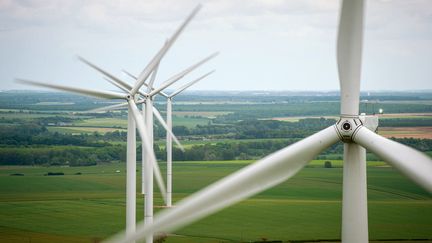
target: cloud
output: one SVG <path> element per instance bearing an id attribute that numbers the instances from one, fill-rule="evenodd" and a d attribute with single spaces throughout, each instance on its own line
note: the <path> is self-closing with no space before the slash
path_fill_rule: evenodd
<path id="1" fill-rule="evenodd" d="M 8 65 L 8 70 L 0 71 L 0 78 L 5 81 L 20 75 L 40 74 L 41 78 L 81 78 L 88 81 L 87 73 L 81 73 L 82 66 L 73 69 L 74 62 L 68 61 L 75 54 L 80 53 L 108 68 L 130 68 L 134 71 L 139 70 L 163 42 L 198 3 L 203 3 L 203 8 L 167 56 L 161 74 L 175 71 L 205 54 L 217 50 L 223 52 L 214 62 L 219 71 L 214 76 L 223 80 L 214 82 L 236 84 L 236 88 L 253 87 L 259 89 L 270 72 L 275 83 L 286 89 L 307 87 L 326 88 L 337 88 L 334 52 L 339 8 L 340 1 L 332 0 L 189 0 L 111 0 L 0 0 L 0 42 L 1 62 Z M 432 0 L 368 0 L 366 6 L 365 59 L 369 68 L 378 67 L 384 63 L 394 72 L 394 76 L 400 75 L 401 69 L 392 68 L 392 62 L 398 67 L 404 66 L 403 60 L 395 60 L 405 57 L 413 68 L 418 60 L 425 60 L 430 53 L 432 30 Z M 365 75 L 372 87 L 385 75 L 377 74 L 381 69 L 377 68 Z M 415 73 L 426 83 L 429 73 L 418 64 Z M 40 71 L 45 67 L 57 66 L 56 70 L 49 73 Z M 37 62 L 25 65 L 35 58 L 44 57 L 45 63 Z M 286 85 L 287 78 L 297 80 L 293 87 Z M 71 77 L 69 69 L 77 71 Z M 332 86 L 322 80 L 331 80 Z M 257 81 L 250 85 L 249 80 Z"/>

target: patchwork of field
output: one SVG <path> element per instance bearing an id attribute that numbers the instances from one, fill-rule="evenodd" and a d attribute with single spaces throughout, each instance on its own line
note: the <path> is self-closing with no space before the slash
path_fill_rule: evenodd
<path id="1" fill-rule="evenodd" d="M 125 226 L 125 164 L 118 163 L 86 167 L 0 167 L 0 242 L 95 242 L 119 231 Z M 311 164 L 290 180 L 198 222 L 177 231 L 166 238 L 166 242 L 176 243 L 183 242 L 246 242 L 263 240 L 300 241 L 324 240 L 328 241 L 340 239 L 342 183 L 342 161 L 331 161 L 334 168 L 323 168 L 324 161 L 313 161 Z M 432 242 L 432 196 L 382 162 L 368 162 L 368 171 L 369 227 L 371 240 L 406 240 L 414 242 Z M 177 201 L 215 181 L 253 162 L 251 161 L 205 161 L 201 162 L 179 162 L 174 164 L 174 200 Z M 137 219 L 143 219 L 142 195 L 138 194 Z M 43 176 L 48 172 L 64 172 L 65 176 Z M 155 205 L 159 206 L 163 204 L 159 193 L 155 193 Z M 161 169 L 165 172 L 165 165 L 161 162 Z M 137 182 L 137 189 L 140 190 L 141 183 Z M 10 174 L 23 174 L 14 177 Z M 158 207 L 154 210 L 162 210 Z"/>

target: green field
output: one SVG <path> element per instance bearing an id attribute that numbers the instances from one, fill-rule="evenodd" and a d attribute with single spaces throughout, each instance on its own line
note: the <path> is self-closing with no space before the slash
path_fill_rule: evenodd
<path id="1" fill-rule="evenodd" d="M 92 242 L 105 238 L 123 228 L 125 219 L 125 164 L 120 163 L 85 167 L 0 167 L 0 242 Z M 176 231 L 174 235 L 169 235 L 166 242 L 243 242 L 256 241 L 265 238 L 269 240 L 338 240 L 340 236 L 342 161 L 331 161 L 336 168 L 328 169 L 322 168 L 323 161 L 313 161 L 310 165 L 292 179 L 249 199 L 183 229 Z M 432 196 L 380 161 L 369 163 L 368 172 L 369 221 L 370 239 L 374 240 L 407 239 L 428 239 L 432 242 Z M 210 162 L 183 162 L 174 164 L 174 199 L 177 201 L 224 176 L 252 162 L 250 161 L 214 161 Z M 138 195 L 138 218 L 142 219 L 143 199 Z M 64 172 L 65 176 L 43 176 L 48 172 Z M 163 204 L 160 196 L 157 192 L 155 205 Z M 10 176 L 14 173 L 21 173 L 25 176 Z M 166 169 L 162 162 L 162 170 Z"/>

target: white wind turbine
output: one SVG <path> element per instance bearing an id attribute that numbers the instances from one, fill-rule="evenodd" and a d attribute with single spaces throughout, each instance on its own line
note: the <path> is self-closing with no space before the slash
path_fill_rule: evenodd
<path id="1" fill-rule="evenodd" d="M 153 99 L 156 94 L 159 94 L 167 98 L 169 106 L 166 110 L 171 109 L 171 99 L 180 92 L 214 72 L 214 70 L 205 74 L 193 81 L 181 87 L 171 95 L 167 95 L 163 90 L 179 80 L 192 71 L 206 62 L 218 55 L 218 53 L 216 52 L 205 58 L 165 81 L 159 88 L 153 88 L 154 79 L 155 75 L 152 75 L 149 84 L 143 83 L 148 89 L 147 93 L 141 93 L 144 98 L 135 103 L 139 104 L 143 103 L 143 114 L 146 118 L 146 125 L 152 142 L 151 146 L 153 147 L 153 123 L 152 114 L 145 115 L 147 111 L 152 111 L 154 115 L 165 129 L 167 132 L 167 154 L 167 181 L 169 185 L 167 186 L 166 205 L 170 207 L 172 201 L 171 197 L 172 187 L 172 141 L 173 139 L 183 152 L 184 150 L 182 146 L 172 132 L 172 120 L 171 113 L 167 116 L 167 122 L 164 121 L 160 113 L 153 105 Z M 130 86 L 127 82 L 123 81 L 86 60 L 80 57 L 81 60 L 110 78 L 108 81 L 124 91 Z M 95 109 L 91 111 L 103 111 L 121 108 L 127 106 L 127 102 Z M 146 182 L 145 169 L 143 166 L 142 171 L 142 194 L 145 194 L 145 186 Z M 128 75 L 136 80 L 138 78 L 127 71 L 123 71 Z M 145 154 L 143 154 L 143 161 L 146 159 Z"/>
<path id="2" fill-rule="evenodd" d="M 173 138 L 171 133 L 166 133 L 166 141 L 167 163 L 167 190 L 166 203 L 167 207 L 172 207 L 172 142 Z M 167 129 L 172 131 L 172 99 L 178 94 L 182 92 L 186 89 L 203 79 L 215 71 L 212 71 L 182 86 L 175 91 L 171 94 L 167 96 L 167 109 L 166 107 L 167 120 L 166 122 L 168 127 Z"/>
<path id="3" fill-rule="evenodd" d="M 201 7 L 199 4 L 192 12 L 166 43 L 157 53 L 150 62 L 139 75 L 135 84 L 131 86 L 125 83 L 87 61 L 80 57 L 80 59 L 110 78 L 114 80 L 113 84 L 120 88 L 124 93 L 94 90 L 68 86 L 54 84 L 50 84 L 27 80 L 19 79 L 16 81 L 26 84 L 50 88 L 103 98 L 112 99 L 126 99 L 128 107 L 127 167 L 126 218 L 126 228 L 127 234 L 131 234 L 135 231 L 136 217 L 136 152 L 135 129 L 137 128 L 141 137 L 143 146 L 143 151 L 146 155 L 146 167 L 145 167 L 147 182 L 145 185 L 147 193 L 145 200 L 146 221 L 150 224 L 152 220 L 153 210 L 153 171 L 154 171 L 158 185 L 164 199 L 166 201 L 166 191 L 162 176 L 154 154 L 152 140 L 143 118 L 139 111 L 136 103 L 138 95 L 149 96 L 151 97 L 171 84 L 176 81 L 164 82 L 159 89 L 155 94 L 152 90 L 148 95 L 139 90 L 151 74 L 152 76 L 150 83 L 154 82 L 155 72 L 161 60 L 186 26 L 197 13 Z M 151 235 L 147 237 L 147 242 L 152 242 L 152 237 Z M 150 114 L 154 110 L 150 108 Z M 172 132 L 168 130 L 167 133 Z"/>
<path id="4" fill-rule="evenodd" d="M 153 73 L 148 84 L 143 82 L 143 85 L 147 87 L 147 92 L 138 91 L 142 97 L 135 103 L 139 104 L 143 104 L 143 110 L 142 108 L 143 115 L 146 119 L 146 126 L 149 132 L 151 147 L 153 147 L 153 113 L 167 132 L 168 135 L 172 137 L 181 150 L 184 150 L 181 144 L 168 127 L 157 109 L 153 105 L 153 99 L 158 94 L 168 98 L 168 95 L 162 91 L 176 82 L 197 68 L 218 55 L 217 52 L 210 55 L 180 72 L 174 75 L 162 83 L 159 88 L 154 88 L 153 86 L 155 79 L 157 67 Z M 85 59 L 81 57 L 79 59 L 91 67 L 100 72 L 107 77 L 106 80 L 125 92 L 133 88 L 131 85 L 106 71 Z M 108 106 L 95 109 L 90 111 L 91 112 L 103 111 L 122 108 L 127 106 L 127 102 Z M 144 163 L 142 165 L 142 194 L 145 194 L 145 187 L 146 181 Z M 137 80 L 138 78 L 126 71 L 123 71 L 128 75 Z M 142 162 L 146 160 L 146 156 L 143 152 Z M 210 74 L 211 72 L 202 77 L 202 78 Z M 150 113 L 146 114 L 146 111 Z"/>
<path id="5" fill-rule="evenodd" d="M 337 56 L 341 93 L 341 113 L 339 121 L 335 124 L 302 140 L 272 154 L 226 177 L 179 202 L 176 206 L 160 212 L 155 218 L 152 225 L 139 224 L 135 234 L 126 236 L 122 232 L 107 241 L 112 242 L 130 242 L 158 232 L 169 232 L 186 225 L 278 184 L 292 177 L 321 152 L 341 139 L 344 143 L 343 194 L 342 227 L 341 234 L 342 242 L 353 243 L 368 242 L 365 148 L 374 153 L 428 191 L 432 193 L 432 160 L 426 155 L 411 148 L 380 136 L 366 128 L 359 116 L 359 100 L 364 7 L 364 1 L 343 0 L 341 9 L 337 45 Z"/>

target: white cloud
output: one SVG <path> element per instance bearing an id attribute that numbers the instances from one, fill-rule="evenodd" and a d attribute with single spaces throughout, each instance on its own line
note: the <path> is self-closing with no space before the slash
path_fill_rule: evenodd
<path id="1" fill-rule="evenodd" d="M 103 66 L 114 69 L 129 68 L 136 72 L 140 70 L 183 19 L 201 1 L 204 7 L 164 60 L 161 76 L 165 77 L 212 51 L 219 50 L 223 53 L 208 66 L 217 68 L 218 72 L 199 88 L 218 88 L 220 83 L 227 83 L 238 89 L 244 87 L 259 89 L 265 88 L 263 80 L 271 76 L 275 89 L 280 87 L 284 89 L 338 89 L 334 51 L 339 4 L 337 0 L 202 0 L 111 0 L 0 0 L 0 63 L 8 69 L 0 69 L 1 87 L 15 87 L 8 81 L 22 75 L 45 79 L 84 80 L 100 78 L 73 61 L 74 54 L 83 54 Z M 407 86 L 400 77 L 415 72 L 418 87 L 431 88 L 430 71 L 421 63 L 431 54 L 432 38 L 432 1 L 428 0 L 369 0 L 366 5 L 367 9 L 365 45 L 364 87 L 369 89 L 382 88 L 379 83 L 386 83 L 382 79 L 390 76 L 398 82 L 395 86 L 403 88 Z M 29 61 L 42 58 L 46 61 L 40 63 Z M 405 65 L 408 70 L 400 70 Z M 50 70 L 54 65 L 57 70 Z M 403 57 L 411 63 L 404 62 Z M 385 74 L 391 70 L 393 74 Z"/>

